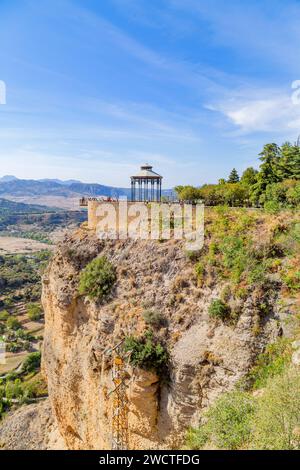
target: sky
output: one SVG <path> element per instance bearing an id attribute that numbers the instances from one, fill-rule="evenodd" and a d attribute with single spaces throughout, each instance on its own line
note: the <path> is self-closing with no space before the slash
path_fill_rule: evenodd
<path id="1" fill-rule="evenodd" d="M 217 182 L 219 178 L 227 177 L 233 166 L 241 173 L 249 166 L 259 166 L 258 155 L 265 143 L 295 141 L 300 133 L 300 81 L 300 1 L 295 0 L 0 0 L 0 172 L 0 176 L 12 174 L 20 178 L 52 178 L 71 179 L 116 186 L 129 186 L 129 176 L 135 173 L 142 163 L 150 163 L 164 178 L 164 188 L 180 184 L 198 185 Z M 1 98 L 5 87 L 6 91 L 6 105 Z"/>

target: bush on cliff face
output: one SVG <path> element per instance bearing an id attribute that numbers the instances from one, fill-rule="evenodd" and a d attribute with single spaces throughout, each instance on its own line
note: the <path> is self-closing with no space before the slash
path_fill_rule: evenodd
<path id="1" fill-rule="evenodd" d="M 126 338 L 125 341 L 124 348 L 126 352 L 130 352 L 130 362 L 133 366 L 141 368 L 147 370 L 155 370 L 159 375 L 165 367 L 168 361 L 168 353 L 165 348 L 154 335 L 152 331 L 148 330 L 142 337 L 138 338 L 131 336 Z"/>
<path id="2" fill-rule="evenodd" d="M 162 327 L 165 323 L 165 319 L 163 315 L 159 312 L 156 310 L 145 310 L 142 315 L 143 318 L 146 324 L 149 325 L 154 328 L 158 328 Z"/>
<path id="3" fill-rule="evenodd" d="M 268 345 L 265 351 L 258 356 L 256 363 L 249 373 L 247 379 L 252 389 L 256 390 L 264 387 L 269 379 L 283 373 L 290 363 L 291 359 L 291 341 L 287 339 L 283 338 L 276 342 Z"/>
<path id="4" fill-rule="evenodd" d="M 101 299 L 106 297 L 110 293 L 113 286 L 116 280 L 116 275 L 115 270 L 112 264 L 104 257 L 97 258 L 91 261 L 81 273 L 80 277 L 79 286 L 79 293 L 82 295 L 86 295 L 92 299 Z"/>
<path id="5" fill-rule="evenodd" d="M 209 307 L 209 315 L 211 318 L 215 318 L 219 319 L 224 320 L 230 315 L 230 309 L 228 305 L 221 300 L 220 299 L 216 299 L 211 302 L 211 303 Z"/>

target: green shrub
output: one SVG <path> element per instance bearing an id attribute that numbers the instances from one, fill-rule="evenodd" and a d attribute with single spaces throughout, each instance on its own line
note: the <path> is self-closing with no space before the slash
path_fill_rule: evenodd
<path id="1" fill-rule="evenodd" d="M 33 372 L 39 369 L 40 368 L 41 358 L 41 353 L 39 352 L 33 352 L 27 356 L 23 363 L 22 370 L 24 373 L 28 373 Z"/>
<path id="2" fill-rule="evenodd" d="M 235 450 L 243 446 L 247 441 L 251 434 L 251 419 L 255 409 L 254 400 L 250 395 L 244 392 L 233 391 L 223 395 L 219 398 L 206 414 L 207 422 L 197 429 L 190 430 L 187 437 L 187 444 L 190 449 L 202 449 L 206 444 L 221 449 Z"/>
<path id="3" fill-rule="evenodd" d="M 30 320 L 35 321 L 40 320 L 42 312 L 41 306 L 39 304 L 35 303 L 30 303 L 32 304 L 28 304 L 27 309 L 27 313 Z"/>
<path id="4" fill-rule="evenodd" d="M 21 398 L 23 393 L 21 380 L 19 379 L 17 379 L 12 382 L 13 381 L 8 381 L 6 384 L 5 391 L 5 395 L 7 399 L 16 399 Z"/>
<path id="5" fill-rule="evenodd" d="M 203 264 L 200 260 L 196 265 L 195 267 L 195 271 L 198 279 L 199 281 L 203 281 L 205 272 L 205 269 Z"/>
<path id="6" fill-rule="evenodd" d="M 235 235 L 231 236 L 225 236 L 220 246 L 220 251 L 222 252 L 223 260 L 223 264 L 222 269 L 223 273 L 227 271 L 229 276 L 235 283 L 239 283 L 241 279 L 242 275 L 246 270 L 249 264 L 249 255 L 246 244 L 243 239 Z"/>
<path id="7" fill-rule="evenodd" d="M 219 319 L 224 320 L 230 315 L 230 308 L 226 303 L 219 299 L 214 299 L 210 304 L 208 312 L 210 317 Z"/>
<path id="8" fill-rule="evenodd" d="M 15 317 L 10 316 L 6 321 L 6 324 L 7 328 L 14 330 L 18 330 L 18 329 L 22 328 L 22 326 L 19 320 Z"/>
<path id="9" fill-rule="evenodd" d="M 198 250 L 188 250 L 184 253 L 186 253 L 186 257 L 191 261 L 193 262 L 198 260 L 200 255 L 200 251 Z"/>
<path id="10" fill-rule="evenodd" d="M 97 258 L 90 262 L 82 272 L 80 276 L 79 287 L 79 293 L 82 295 L 86 295 L 92 299 L 100 299 L 104 298 L 108 296 L 116 280 L 116 275 L 115 270 L 112 264 L 104 257 Z"/>
<path id="11" fill-rule="evenodd" d="M 288 339 L 281 339 L 276 342 L 268 345 L 264 353 L 259 355 L 255 365 L 251 370 L 248 375 L 248 379 L 250 380 L 250 384 L 253 389 L 259 389 L 265 386 L 268 379 L 276 376 L 282 373 L 287 366 L 290 362 L 291 358 L 291 345 Z"/>
<path id="12" fill-rule="evenodd" d="M 146 370 L 154 370 L 160 375 L 167 365 L 168 359 L 168 353 L 164 346 L 160 343 L 158 339 L 154 337 L 152 330 L 148 330 L 142 337 L 138 338 L 132 336 L 125 338 L 124 349 L 126 352 L 130 352 L 130 363 L 135 367 L 139 367 Z"/>
<path id="13" fill-rule="evenodd" d="M 9 317 L 10 316 L 8 311 L 6 310 L 4 310 L 0 312 L 0 321 L 6 321 Z"/>
<path id="14" fill-rule="evenodd" d="M 298 370 L 288 368 L 282 374 L 268 380 L 263 395 L 258 401 L 257 408 L 252 420 L 252 424 L 253 434 L 251 442 L 251 448 L 261 450 L 300 450 L 300 435 L 299 431 L 300 415 L 300 376 Z"/>
<path id="15" fill-rule="evenodd" d="M 142 315 L 143 318 L 146 324 L 153 327 L 158 328 L 162 327 L 163 326 L 165 322 L 165 318 L 164 317 L 161 313 L 156 310 L 145 310 Z"/>
<path id="16" fill-rule="evenodd" d="M 267 213 L 275 214 L 278 213 L 281 209 L 281 204 L 276 201 L 268 201 L 264 203 L 264 208 Z"/>
<path id="17" fill-rule="evenodd" d="M 12 353 L 16 353 L 22 350 L 22 346 L 17 342 L 13 341 L 11 341 L 6 344 L 6 351 Z"/>

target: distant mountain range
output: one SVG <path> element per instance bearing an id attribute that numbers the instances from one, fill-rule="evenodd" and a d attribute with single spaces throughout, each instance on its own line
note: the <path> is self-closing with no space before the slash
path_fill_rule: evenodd
<path id="1" fill-rule="evenodd" d="M 131 189 L 114 187 L 97 184 L 89 184 L 74 180 L 63 181 L 58 179 L 31 180 L 19 179 L 11 175 L 7 175 L 0 178 L 0 197 L 14 201 L 32 204 L 36 204 L 53 207 L 58 207 L 74 209 L 78 209 L 78 201 L 80 197 L 100 197 L 100 196 L 117 198 L 122 197 L 130 197 Z M 163 195 L 169 196 L 173 194 L 173 190 L 163 190 Z"/>

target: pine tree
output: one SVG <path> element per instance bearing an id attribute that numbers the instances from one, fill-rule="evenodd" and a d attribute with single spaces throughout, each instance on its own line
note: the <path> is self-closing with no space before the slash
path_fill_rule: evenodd
<path id="1" fill-rule="evenodd" d="M 285 179 L 300 179 L 300 148 L 298 144 L 293 145 L 287 142 L 281 146 L 281 157 L 278 163 L 277 170 L 277 175 L 279 180 L 282 181 Z"/>
<path id="2" fill-rule="evenodd" d="M 263 194 L 269 184 L 275 183 L 281 180 L 278 175 L 278 167 L 280 162 L 281 156 L 281 151 L 278 145 L 274 143 L 272 143 L 264 146 L 263 150 L 260 154 L 260 159 L 262 163 L 260 166 L 260 170 L 257 176 L 257 183 L 254 184 L 251 193 L 251 199 L 253 203 L 258 203 L 261 195 Z"/>
<path id="3" fill-rule="evenodd" d="M 239 176 L 237 171 L 234 167 L 230 174 L 228 179 L 228 183 L 238 183 L 240 179 L 239 180 Z"/>

